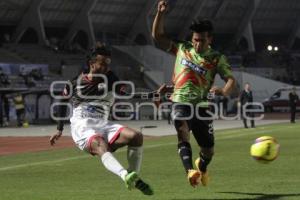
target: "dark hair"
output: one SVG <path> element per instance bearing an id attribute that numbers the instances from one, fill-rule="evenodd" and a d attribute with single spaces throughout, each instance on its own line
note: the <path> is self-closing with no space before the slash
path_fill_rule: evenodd
<path id="1" fill-rule="evenodd" d="M 203 19 L 201 20 L 197 19 L 193 21 L 190 27 L 190 30 L 193 32 L 199 33 L 204 32 L 208 32 L 209 35 L 212 35 L 213 30 L 213 26 L 211 21 L 207 19 Z"/>
<path id="2" fill-rule="evenodd" d="M 86 62 L 87 66 L 89 66 L 91 61 L 96 59 L 97 55 L 101 55 L 110 57 L 111 56 L 111 52 L 107 47 L 103 46 L 95 48 L 94 48 L 90 50 L 91 52 L 87 55 L 86 60 L 87 58 Z"/>

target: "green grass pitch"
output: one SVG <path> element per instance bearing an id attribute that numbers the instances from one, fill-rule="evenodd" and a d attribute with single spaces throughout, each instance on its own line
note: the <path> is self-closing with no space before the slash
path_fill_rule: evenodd
<path id="1" fill-rule="evenodd" d="M 107 171 L 96 157 L 92 157 L 76 148 L 38 152 L 6 156 L 0 156 L 0 200 L 113 200 L 120 199 L 124 200 L 141 199 L 198 200 L 237 199 L 245 200 L 250 199 L 262 200 L 267 199 L 282 200 L 291 199 L 300 200 L 300 124 L 277 124 L 275 125 L 261 126 L 254 129 L 236 129 L 216 131 L 216 152 L 213 160 L 209 167 L 211 181 L 208 187 L 202 187 L 192 188 L 188 183 L 184 171 L 177 153 L 176 136 L 171 136 L 145 140 L 144 156 L 141 176 L 153 186 L 156 195 L 150 197 L 144 196 L 138 190 L 127 191 L 121 179 Z M 261 164 L 252 159 L 249 154 L 250 146 L 256 137 L 267 135 L 275 137 L 281 145 L 280 154 L 277 160 L 269 164 Z M 126 167 L 126 147 L 114 154 Z M 198 148 L 192 137 L 193 151 L 193 157 L 197 158 Z"/>

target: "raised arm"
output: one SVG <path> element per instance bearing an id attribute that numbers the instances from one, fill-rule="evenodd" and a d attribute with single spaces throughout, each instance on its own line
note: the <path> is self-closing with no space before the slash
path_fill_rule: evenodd
<path id="1" fill-rule="evenodd" d="M 164 50 L 168 51 L 171 47 L 172 41 L 165 36 L 164 27 L 164 19 L 167 8 L 167 6 L 168 6 L 166 1 L 162 0 L 163 1 L 159 1 L 157 11 L 157 13 L 154 20 L 152 28 L 152 36 L 158 46 L 159 47 Z"/>

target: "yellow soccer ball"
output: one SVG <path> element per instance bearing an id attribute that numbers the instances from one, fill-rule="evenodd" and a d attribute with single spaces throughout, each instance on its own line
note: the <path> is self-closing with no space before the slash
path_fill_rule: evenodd
<path id="1" fill-rule="evenodd" d="M 254 144 L 251 145 L 250 153 L 252 157 L 256 160 L 261 163 L 269 163 L 277 158 L 279 154 L 279 148 L 280 146 L 276 140 L 276 139 L 270 136 L 263 136 L 258 138 L 257 138 L 254 143 Z"/>

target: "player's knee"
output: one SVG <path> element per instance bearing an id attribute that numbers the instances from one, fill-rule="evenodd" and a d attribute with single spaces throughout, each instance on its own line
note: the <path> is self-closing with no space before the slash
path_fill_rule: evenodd
<path id="1" fill-rule="evenodd" d="M 93 155 L 97 155 L 101 156 L 108 151 L 107 145 L 103 143 L 105 142 L 100 138 L 94 138 L 90 143 L 89 152 Z"/>
<path id="2" fill-rule="evenodd" d="M 184 131 L 180 132 L 182 131 L 177 131 L 177 133 L 178 143 L 189 142 L 189 132 Z"/>
<path id="3" fill-rule="evenodd" d="M 142 146 L 143 144 L 143 137 L 142 133 L 134 130 L 132 130 L 128 135 L 130 139 L 129 138 L 129 143 L 127 143 L 131 146 Z"/>
<path id="4" fill-rule="evenodd" d="M 209 158 L 213 157 L 214 153 L 214 148 L 201 148 L 201 150 L 200 154 L 204 154 L 202 155 L 206 157 Z"/>
<path id="5" fill-rule="evenodd" d="M 187 127 L 185 125 L 184 121 L 180 120 L 175 120 L 174 123 L 176 130 L 181 132 L 186 131 Z"/>
<path id="6" fill-rule="evenodd" d="M 180 142 L 188 142 L 189 140 L 189 129 L 187 125 L 187 124 L 182 121 L 176 120 L 175 123 L 175 127 L 177 131 L 177 135 L 179 143 Z"/>
<path id="7" fill-rule="evenodd" d="M 134 132 L 133 142 L 135 146 L 142 146 L 143 144 L 143 134 L 141 132 L 135 131 Z"/>

